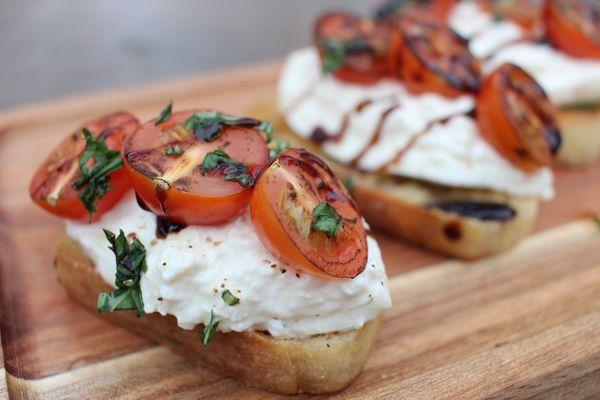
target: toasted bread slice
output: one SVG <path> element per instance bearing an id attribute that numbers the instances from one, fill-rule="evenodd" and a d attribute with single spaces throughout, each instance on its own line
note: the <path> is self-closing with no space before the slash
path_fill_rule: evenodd
<path id="1" fill-rule="evenodd" d="M 314 143 L 301 139 L 291 131 L 272 103 L 264 103 L 251 110 L 252 115 L 271 121 L 275 127 L 277 135 L 320 155 L 334 170 L 339 177 L 351 182 L 349 188 L 360 209 L 361 213 L 372 226 L 401 237 L 427 248 L 464 259 L 473 259 L 505 251 L 519 242 L 531 229 L 537 217 L 539 200 L 532 198 L 520 198 L 497 192 L 486 190 L 464 189 L 446 187 L 409 179 L 402 179 L 370 173 L 361 173 L 343 166 L 324 155 Z M 506 220 L 486 220 L 444 211 L 431 205 L 447 201 L 488 202 L 505 205 L 513 209 L 516 213 L 514 217 Z"/>
<path id="2" fill-rule="evenodd" d="M 146 314 L 136 318 L 135 312 L 115 312 L 101 315 L 105 318 L 152 340 L 170 347 L 176 352 L 192 357 L 213 371 L 240 380 L 251 386 L 282 394 L 303 393 L 323 394 L 342 390 L 358 375 L 378 335 L 381 318 L 372 319 L 360 329 L 313 336 L 300 339 L 276 339 L 264 332 L 217 332 L 207 348 L 203 346 L 199 333 L 201 327 L 191 330 L 180 329 L 173 316 L 162 316 L 158 313 Z M 73 298 L 89 309 L 95 311 L 98 293 L 113 290 L 95 270 L 94 264 L 84 253 L 80 245 L 64 235 L 61 239 L 56 260 L 59 281 Z"/>
<path id="3" fill-rule="evenodd" d="M 558 159 L 559 163 L 569 166 L 580 166 L 589 164 L 600 156 L 600 105 L 595 106 L 593 105 L 589 107 L 571 108 L 563 108 L 558 112 L 557 117 L 562 135 L 562 145 L 558 154 Z"/>

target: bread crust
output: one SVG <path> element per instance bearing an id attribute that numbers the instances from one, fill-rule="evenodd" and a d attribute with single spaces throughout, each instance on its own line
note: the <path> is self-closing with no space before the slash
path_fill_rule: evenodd
<path id="1" fill-rule="evenodd" d="M 588 109 L 561 108 L 557 114 L 558 122 L 561 130 L 562 138 L 562 144 L 557 156 L 558 163 L 568 166 L 581 166 L 589 164 L 598 158 L 600 154 L 600 105 Z"/>
<path id="2" fill-rule="evenodd" d="M 360 329 L 350 331 L 319 335 L 298 339 L 276 339 L 265 333 L 257 332 L 217 332 L 207 348 L 203 346 L 199 335 L 201 325 L 192 330 L 181 329 L 173 316 L 162 316 L 157 313 L 145 314 L 138 318 L 133 311 L 100 314 L 105 318 L 154 341 L 166 345 L 178 353 L 189 356 L 213 371 L 240 380 L 251 386 L 273 392 L 285 394 L 302 393 L 323 394 L 341 391 L 359 374 L 378 335 L 380 327 L 380 317 L 370 321 Z M 64 235 L 60 240 L 56 261 L 59 281 L 73 298 L 90 310 L 95 311 L 98 293 L 113 290 L 95 270 L 93 262 L 87 257 L 78 243 Z"/>
<path id="3" fill-rule="evenodd" d="M 351 192 L 359 207 L 362 214 L 370 225 L 435 251 L 465 259 L 475 259 L 504 251 L 514 246 L 530 231 L 537 217 L 539 201 L 533 198 L 520 198 L 497 192 L 485 190 L 451 188 L 409 179 L 398 179 L 371 173 L 360 173 L 341 165 L 323 154 L 318 146 L 295 135 L 271 102 L 258 105 L 249 114 L 271 121 L 274 125 L 277 135 L 320 155 L 334 170 L 338 177 L 351 180 Z M 428 206 L 441 201 L 471 201 L 494 202 L 511 206 L 516 212 L 516 217 L 505 221 L 482 220 L 443 211 Z"/>

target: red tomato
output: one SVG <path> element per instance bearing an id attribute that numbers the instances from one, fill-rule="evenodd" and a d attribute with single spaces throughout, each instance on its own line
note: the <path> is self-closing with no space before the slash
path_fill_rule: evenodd
<path id="1" fill-rule="evenodd" d="M 314 37 L 315 44 L 321 56 L 325 71 L 332 70 L 333 75 L 337 78 L 344 81 L 361 84 L 370 84 L 378 81 L 389 73 L 389 46 L 390 32 L 386 27 L 374 24 L 371 20 L 362 19 L 354 14 L 342 12 L 335 12 L 323 15 L 316 21 Z"/>
<path id="2" fill-rule="evenodd" d="M 251 215 L 257 234 L 267 249 L 282 262 L 295 268 L 317 276 L 326 277 L 351 278 L 356 276 L 364 270 L 367 260 L 367 249 L 366 234 L 355 204 L 343 186 L 325 163 L 305 150 L 294 148 L 290 148 L 283 151 L 263 173 L 256 183 L 251 202 Z M 343 219 L 339 230 L 335 236 L 330 236 L 322 231 L 315 229 L 313 212 L 316 206 L 324 202 L 335 209 Z"/>
<path id="3" fill-rule="evenodd" d="M 237 181 L 228 181 L 224 179 L 227 172 L 227 165 L 222 165 L 213 171 L 205 172 L 201 167 L 208 153 L 221 149 L 235 162 L 247 171 L 252 181 L 269 161 L 269 151 L 262 135 L 256 130 L 240 126 L 222 126 L 222 134 L 217 139 L 207 142 L 195 136 L 193 132 L 182 127 L 186 120 L 193 115 L 203 110 L 189 110 L 171 114 L 170 119 L 155 126 L 155 119 L 142 124 L 135 134 L 130 137 L 125 146 L 125 166 L 138 196 L 153 213 L 166 217 L 178 223 L 199 225 L 221 223 L 240 213 L 249 203 L 252 190 L 251 186 L 245 187 Z M 179 148 L 180 154 L 166 155 L 167 149 Z"/>
<path id="4" fill-rule="evenodd" d="M 561 139 L 557 123 L 554 117 L 556 110 L 539 84 L 521 68 L 511 64 L 504 64 L 486 78 L 477 99 L 477 121 L 481 132 L 491 145 L 512 163 L 523 171 L 530 172 L 551 164 L 554 155 L 560 147 Z"/>
<path id="5" fill-rule="evenodd" d="M 479 61 L 473 57 L 469 51 L 467 42 L 442 23 L 414 14 L 398 17 L 397 26 L 397 31 L 392 40 L 392 52 L 391 57 L 393 66 L 392 70 L 395 75 L 401 79 L 409 90 L 415 93 L 430 92 L 436 92 L 449 97 L 456 97 L 467 92 L 475 92 L 479 89 L 481 72 Z"/>
<path id="6" fill-rule="evenodd" d="M 126 137 L 135 131 L 139 125 L 137 118 L 128 112 L 116 112 L 88 122 L 61 142 L 38 169 L 32 179 L 29 189 L 30 195 L 33 201 L 42 208 L 58 216 L 69 219 L 88 219 L 88 213 L 78 196 L 80 190 L 73 189 L 72 185 L 81 176 L 79 164 L 79 160 L 83 154 L 86 144 L 82 131 L 85 126 L 95 137 L 104 139 L 108 149 L 121 151 Z M 123 168 L 109 175 L 111 189 L 98 203 L 92 219 L 97 220 L 107 211 L 113 207 L 130 187 L 127 175 Z"/>
<path id="7" fill-rule="evenodd" d="M 556 47 L 565 52 L 576 57 L 600 59 L 600 4 L 597 2 L 581 0 L 547 0 L 544 12 L 544 18 L 546 23 L 547 34 L 548 38 Z"/>

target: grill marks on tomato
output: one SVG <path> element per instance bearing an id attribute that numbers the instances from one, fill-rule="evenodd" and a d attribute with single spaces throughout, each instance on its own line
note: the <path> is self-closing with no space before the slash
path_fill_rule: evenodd
<path id="1" fill-rule="evenodd" d="M 269 151 L 263 135 L 257 130 L 263 125 L 261 121 L 251 118 L 238 118 L 234 121 L 227 115 L 204 110 L 189 110 L 172 114 L 168 122 L 155 126 L 152 120 L 146 123 L 130 138 L 125 149 L 126 167 L 137 193 L 151 211 L 179 223 L 192 224 L 210 224 L 223 222 L 242 212 L 248 204 L 251 193 L 251 187 L 243 185 L 236 181 L 226 180 L 226 169 L 220 168 L 204 172 L 202 165 L 208 154 L 213 153 L 218 150 L 224 151 L 232 161 L 247 168 L 251 177 L 255 177 L 268 162 Z M 197 137 L 194 133 L 184 127 L 185 122 L 192 116 L 213 114 L 228 120 L 220 125 L 221 133 L 209 142 Z M 166 154 L 166 150 L 176 145 L 180 150 L 176 156 Z M 245 126 L 254 126 L 254 130 Z"/>

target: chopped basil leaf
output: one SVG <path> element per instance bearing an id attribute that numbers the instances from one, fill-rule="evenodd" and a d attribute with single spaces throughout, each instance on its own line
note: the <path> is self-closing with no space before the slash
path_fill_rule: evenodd
<path id="1" fill-rule="evenodd" d="M 184 153 L 184 152 L 179 145 L 175 145 L 166 149 L 164 152 L 165 155 L 174 155 L 178 156 Z"/>
<path id="2" fill-rule="evenodd" d="M 348 54 L 357 53 L 365 51 L 373 51 L 372 47 L 362 38 L 358 38 L 348 42 L 335 39 L 319 39 L 324 51 L 322 62 L 322 73 L 331 73 L 336 71 L 344 65 Z"/>
<path id="3" fill-rule="evenodd" d="M 147 270 L 146 261 L 146 250 L 142 243 L 135 237 L 130 244 L 122 229 L 117 236 L 107 229 L 103 229 L 105 235 L 111 246 L 109 247 L 115 255 L 116 263 L 116 271 L 115 284 L 118 288 L 112 292 L 104 292 L 99 294 L 97 305 L 98 312 L 112 312 L 122 310 L 136 310 L 139 317 L 144 311 L 140 284 L 141 274 Z"/>
<path id="4" fill-rule="evenodd" d="M 254 185 L 254 178 L 250 175 L 246 166 L 231 159 L 224 151 L 218 149 L 214 151 L 207 153 L 202 163 L 202 172 L 205 174 L 215 171 L 222 171 L 224 181 L 235 181 L 244 187 L 248 187 Z"/>
<path id="5" fill-rule="evenodd" d="M 240 302 L 239 298 L 238 298 L 231 293 L 228 289 L 225 289 L 222 293 L 221 297 L 226 304 L 230 306 L 234 306 Z"/>
<path id="6" fill-rule="evenodd" d="M 155 126 L 159 124 L 167 121 L 171 118 L 173 101 L 170 101 L 169 103 L 161 112 L 155 123 Z"/>
<path id="7" fill-rule="evenodd" d="M 209 343 L 212 339 L 216 332 L 216 330 L 219 324 L 219 321 L 216 321 L 215 318 L 213 310 L 211 310 L 210 319 L 208 325 L 205 325 L 203 329 L 201 330 L 200 335 L 202 339 L 202 342 L 204 346 L 208 346 Z"/>
<path id="8" fill-rule="evenodd" d="M 278 138 L 276 138 L 271 142 L 269 154 L 269 159 L 272 160 L 276 158 L 282 151 L 290 147 L 291 145 L 292 144 L 288 141 L 284 139 Z"/>
<path id="9" fill-rule="evenodd" d="M 355 184 L 353 178 L 350 176 L 348 176 L 344 178 L 342 182 L 349 194 L 352 195 L 352 193 L 354 189 Z"/>
<path id="10" fill-rule="evenodd" d="M 326 202 L 322 202 L 314 208 L 312 214 L 314 219 L 313 226 L 314 229 L 324 232 L 330 237 L 336 237 L 342 225 L 343 218 L 332 205 Z"/>
<path id="11" fill-rule="evenodd" d="M 121 168 L 123 164 L 119 151 L 109 150 L 106 145 L 103 139 L 96 139 L 87 128 L 83 128 L 83 134 L 86 140 L 86 147 L 82 156 L 79 161 L 81 175 L 77 181 L 72 186 L 76 191 L 85 186 L 78 196 L 88 212 L 91 221 L 92 214 L 96 211 L 96 207 L 99 201 L 111 190 L 109 174 Z M 90 159 L 94 160 L 91 168 L 88 168 L 88 163 Z"/>
<path id="12" fill-rule="evenodd" d="M 265 140 L 268 144 L 273 134 L 273 126 L 267 121 L 263 121 L 252 118 L 239 117 L 235 116 L 224 115 L 219 112 L 199 112 L 189 117 L 184 124 L 185 129 L 193 131 L 194 135 L 200 139 L 209 142 L 214 141 L 222 135 L 222 126 L 237 126 L 253 128 L 265 133 Z"/>

